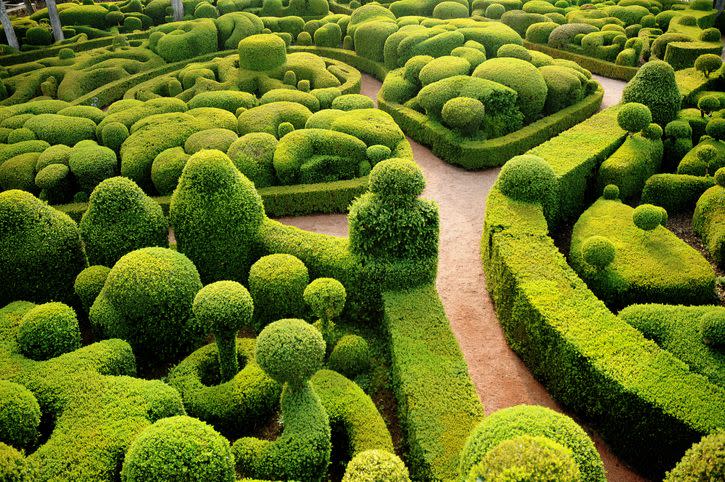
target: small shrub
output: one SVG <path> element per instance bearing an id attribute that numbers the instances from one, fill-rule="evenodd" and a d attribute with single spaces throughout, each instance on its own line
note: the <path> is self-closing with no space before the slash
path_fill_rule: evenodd
<path id="1" fill-rule="evenodd" d="M 34 472 L 34 466 L 26 460 L 23 454 L 11 446 L 4 443 L 0 442 L 0 480 L 11 482 L 31 482 L 37 479 Z"/>
<path id="2" fill-rule="evenodd" d="M 408 470 L 400 459 L 395 454 L 382 450 L 367 450 L 356 455 L 348 464 L 342 482 L 410 482 Z"/>
<path id="3" fill-rule="evenodd" d="M 288 383 L 294 386 L 302 386 L 316 372 L 322 367 L 325 351 L 325 343 L 319 331 L 305 321 L 298 319 L 283 319 L 270 324 L 264 328 L 257 337 L 256 352 L 256 360 L 260 367 L 272 378 L 281 384 Z"/>
<path id="4" fill-rule="evenodd" d="M 252 265 L 249 271 L 249 289 L 255 304 L 255 326 L 259 330 L 274 321 L 282 318 L 299 317 L 305 312 L 304 293 L 309 281 L 309 276 L 307 268 L 298 258 L 288 254 L 272 254 L 261 258 Z"/>
<path id="5" fill-rule="evenodd" d="M 619 199 L 620 191 L 618 186 L 613 184 L 609 184 L 605 186 L 603 192 L 603 196 L 605 199 L 612 200 Z"/>
<path id="6" fill-rule="evenodd" d="M 722 65 L 722 60 L 720 56 L 715 54 L 703 54 L 698 57 L 695 61 L 695 69 L 703 73 L 707 79 L 710 75 L 710 74 L 718 70 Z"/>
<path id="7" fill-rule="evenodd" d="M 582 255 L 585 261 L 592 266 L 598 269 L 604 269 L 615 259 L 616 249 L 613 243 L 608 239 L 602 236 L 591 236 L 582 243 Z"/>
<path id="8" fill-rule="evenodd" d="M 654 230 L 657 226 L 661 225 L 662 219 L 662 213 L 659 207 L 649 204 L 643 204 L 634 209 L 632 216 L 634 224 L 640 229 L 647 231 Z"/>
<path id="9" fill-rule="evenodd" d="M 484 105 L 480 100 L 467 97 L 456 97 L 449 100 L 444 104 L 441 112 L 443 120 L 448 126 L 464 134 L 471 135 L 476 133 L 479 129 L 484 120 L 485 110 Z"/>
<path id="10" fill-rule="evenodd" d="M 486 17 L 492 19 L 500 19 L 503 14 L 504 14 L 506 10 L 504 6 L 500 4 L 496 3 L 492 3 L 486 7 L 485 14 Z"/>
<path id="11" fill-rule="evenodd" d="M 110 268 L 99 265 L 92 265 L 82 271 L 77 276 L 74 283 L 74 292 L 80 299 L 86 313 L 88 313 L 95 300 L 100 293 L 110 272 Z"/>
<path id="12" fill-rule="evenodd" d="M 330 355 L 328 365 L 330 369 L 338 372 L 349 378 L 353 378 L 357 375 L 366 371 L 370 365 L 370 349 L 366 340 L 360 336 L 354 335 L 346 335 L 339 339 L 335 345 Z"/>
<path id="13" fill-rule="evenodd" d="M 619 110 L 617 118 L 618 123 L 621 128 L 629 132 L 630 136 L 646 128 L 652 121 L 652 115 L 648 107 L 640 103 L 627 103 Z"/>
<path id="14" fill-rule="evenodd" d="M 725 346 L 725 317 L 721 311 L 714 311 L 703 316 L 701 322 L 701 328 L 703 340 L 706 344 L 716 347 L 721 347 Z"/>
<path id="15" fill-rule="evenodd" d="M 328 350 L 331 350 L 336 340 L 335 331 L 335 327 L 333 319 L 339 316 L 344 308 L 346 297 L 346 291 L 343 285 L 337 280 L 330 278 L 318 278 L 308 285 L 305 289 L 303 295 L 305 301 L 312 311 L 318 318 L 316 325 L 320 330 L 327 345 Z"/>
<path id="16" fill-rule="evenodd" d="M 521 155 L 511 159 L 502 168 L 497 181 L 502 193 L 509 197 L 520 201 L 541 203 L 547 209 L 551 209 L 550 203 L 552 202 L 557 186 L 557 180 L 556 175 L 550 165 L 540 157 L 529 155 Z"/>
<path id="17" fill-rule="evenodd" d="M 41 414 L 40 407 L 33 393 L 24 386 L 10 381 L 0 380 L 0 441 L 18 448 L 32 448 L 38 439 Z M 2 462 L 0 462 L 0 480 L 6 480 L 13 481 L 14 479 L 2 479 Z"/>
<path id="18" fill-rule="evenodd" d="M 283 65 L 286 61 L 286 44 L 279 36 L 272 34 L 257 34 L 242 39 L 239 44 L 239 62 L 240 68 L 255 71 L 267 71 Z"/>
<path id="19" fill-rule="evenodd" d="M 111 148 L 95 145 L 84 147 L 75 147 L 69 157 L 68 163 L 71 171 L 78 181 L 79 184 L 85 191 L 90 192 L 94 190 L 96 186 L 104 180 L 114 176 L 117 170 L 118 163 L 116 154 Z"/>
<path id="20" fill-rule="evenodd" d="M 81 339 L 78 321 L 74 310 L 65 304 L 57 302 L 52 302 L 36 306 L 24 315 L 18 330 L 18 344 L 22 354 L 34 360 L 47 360 L 75 350 L 81 347 Z"/>
<path id="21" fill-rule="evenodd" d="M 725 118 L 713 118 L 707 123 L 706 128 L 706 134 L 718 140 L 721 141 L 725 140 Z"/>

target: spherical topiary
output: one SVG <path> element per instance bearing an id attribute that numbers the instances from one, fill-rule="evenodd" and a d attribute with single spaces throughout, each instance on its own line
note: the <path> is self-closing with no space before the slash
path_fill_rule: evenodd
<path id="1" fill-rule="evenodd" d="M 658 140 L 662 138 L 663 132 L 662 127 L 655 123 L 651 123 L 642 130 L 642 135 L 646 138 L 652 140 Z"/>
<path id="2" fill-rule="evenodd" d="M 152 163 L 151 172 L 151 178 L 154 186 L 161 195 L 168 195 L 172 194 L 176 187 L 185 167 L 190 155 L 185 152 L 183 147 L 173 147 L 165 150 L 158 154 Z"/>
<path id="3" fill-rule="evenodd" d="M 714 111 L 720 109 L 720 101 L 717 95 L 707 95 L 702 97 L 698 100 L 697 107 L 701 111 L 703 115 L 710 115 Z"/>
<path id="4" fill-rule="evenodd" d="M 366 151 L 366 157 L 372 166 L 376 165 L 380 161 L 390 158 L 391 154 L 391 149 L 387 146 L 378 144 L 369 146 Z"/>
<path id="5" fill-rule="evenodd" d="M 121 480 L 125 482 L 157 482 L 175 480 L 206 482 L 210 481 L 231 482 L 235 481 L 235 473 L 234 460 L 228 440 L 217 432 L 209 425 L 197 419 L 185 416 L 176 416 L 161 419 L 143 431 L 131 444 L 125 456 L 121 473 Z"/>
<path id="6" fill-rule="evenodd" d="M 502 4 L 494 3 L 487 6 L 485 12 L 485 17 L 492 19 L 498 19 L 504 14 L 506 10 Z"/>
<path id="7" fill-rule="evenodd" d="M 706 134 L 714 138 L 721 141 L 725 140 L 725 118 L 713 118 L 707 123 L 706 128 Z"/>
<path id="8" fill-rule="evenodd" d="M 286 62 L 286 43 L 279 36 L 272 34 L 255 34 L 240 40 L 238 48 L 239 52 L 240 68 L 248 70 L 259 71 L 265 71 L 273 69 L 282 65 Z"/>
<path id="9" fill-rule="evenodd" d="M 712 346 L 719 347 L 725 346 L 725 312 L 722 310 L 717 310 L 703 316 L 701 320 L 701 326 L 702 336 L 705 343 Z"/>
<path id="10" fill-rule="evenodd" d="M 660 224 L 664 227 L 666 227 L 669 218 L 668 213 L 666 209 L 662 207 L 658 207 L 661 217 Z"/>
<path id="11" fill-rule="evenodd" d="M 368 369 L 370 365 L 370 349 L 366 340 L 360 336 L 354 335 L 346 335 L 339 339 L 330 355 L 328 365 L 331 370 L 334 370 L 350 378 L 352 378 Z"/>
<path id="12" fill-rule="evenodd" d="M 117 152 L 119 151 L 122 144 L 129 137 L 129 130 L 122 122 L 111 122 L 103 125 L 101 132 L 101 138 L 103 145 Z"/>
<path id="13" fill-rule="evenodd" d="M 31 45 L 35 45 L 44 46 L 52 44 L 53 39 L 52 35 L 49 29 L 45 27 L 37 26 L 29 28 L 26 32 L 26 42 Z"/>
<path id="14" fill-rule="evenodd" d="M 303 46 L 307 46 L 312 45 L 312 41 L 313 41 L 312 37 L 310 33 L 306 31 L 305 31 L 298 33 L 297 40 L 297 45 Z"/>
<path id="15" fill-rule="evenodd" d="M 665 136 L 678 139 L 691 138 L 692 134 L 692 129 L 688 122 L 683 120 L 676 120 L 668 123 L 665 127 Z"/>
<path id="16" fill-rule="evenodd" d="M 634 77 L 623 90 L 622 103 L 629 103 L 634 102 L 644 104 L 650 109 L 653 121 L 658 124 L 665 125 L 676 118 L 681 106 L 682 97 L 676 83 L 674 70 L 669 63 L 659 60 L 651 60 L 642 66 Z"/>
<path id="17" fill-rule="evenodd" d="M 703 145 L 697 149 L 696 153 L 697 159 L 706 165 L 708 165 L 714 160 L 718 157 L 718 150 L 714 146 L 710 145 Z"/>
<path id="18" fill-rule="evenodd" d="M 714 176 L 716 184 L 722 187 L 725 187 L 725 167 L 717 170 Z"/>
<path id="19" fill-rule="evenodd" d="M 725 476 L 725 430 L 719 430 L 712 434 L 705 436 L 688 450 L 680 461 L 672 471 L 668 472 L 665 478 L 665 482 L 700 481 L 713 481 L 722 480 Z"/>
<path id="20" fill-rule="evenodd" d="M 444 123 L 450 127 L 466 134 L 472 134 L 476 133 L 483 122 L 485 113 L 485 108 L 483 103 L 477 99 L 466 97 L 456 97 L 447 101 L 443 106 L 441 113 Z"/>
<path id="21" fill-rule="evenodd" d="M 249 289 L 255 304 L 255 325 L 259 330 L 271 322 L 279 319 L 300 316 L 304 313 L 304 293 L 309 281 L 309 276 L 307 268 L 304 263 L 294 256 L 287 254 L 272 254 L 261 258 L 253 264 L 249 272 Z"/>
<path id="22" fill-rule="evenodd" d="M 421 169 L 415 162 L 406 159 L 392 158 L 380 162 L 374 167 L 370 173 L 369 182 L 369 188 L 371 192 L 386 199 L 407 198 L 414 198 L 422 193 L 425 187 L 425 180 Z"/>
<path id="23" fill-rule="evenodd" d="M 649 108 L 641 103 L 626 103 L 619 111 L 617 116 L 617 120 L 620 127 L 632 134 L 640 131 L 647 127 L 652 121 L 652 115 Z"/>
<path id="24" fill-rule="evenodd" d="M 110 268 L 99 265 L 93 265 L 83 270 L 76 278 L 74 284 L 74 290 L 76 294 L 80 299 L 85 311 L 89 311 L 95 300 L 100 293 L 110 272 Z"/>
<path id="25" fill-rule="evenodd" d="M 531 54 L 528 49 L 520 45 L 516 44 L 505 44 L 498 48 L 496 55 L 500 58 L 508 57 L 511 58 L 517 58 L 525 61 L 530 62 L 532 58 Z"/>
<path id="26" fill-rule="evenodd" d="M 11 446 L 0 442 L 0 480 L 10 482 L 31 482 L 36 480 L 33 467 L 23 455 L 23 454 Z"/>
<path id="27" fill-rule="evenodd" d="M 539 202 L 546 205 L 555 192 L 557 181 L 556 175 L 550 165 L 540 157 L 532 155 L 521 155 L 510 159 L 502 168 L 497 181 L 501 192 L 507 196 L 514 199 L 527 202 Z"/>
<path id="28" fill-rule="evenodd" d="M 231 380 L 239 370 L 236 345 L 236 335 L 240 329 L 251 324 L 254 307 L 251 295 L 242 285 L 234 281 L 219 281 L 206 286 L 197 293 L 192 307 L 196 322 L 205 327 L 207 331 L 215 335 L 222 381 Z"/>
<path id="29" fill-rule="evenodd" d="M 18 448 L 31 448 L 36 443 L 39 434 L 38 430 L 40 423 L 41 413 L 39 405 L 34 395 L 25 386 L 8 381 L 0 380 L 0 441 Z"/>
<path id="30" fill-rule="evenodd" d="M 278 142 L 274 135 L 262 132 L 255 132 L 244 135 L 230 145 L 227 151 L 227 153 L 234 164 L 242 173 L 254 183 L 256 188 L 267 187 L 277 184 L 273 163 L 274 153 Z"/>
<path id="31" fill-rule="evenodd" d="M 325 353 L 325 343 L 319 331 L 305 321 L 298 319 L 283 319 L 274 322 L 264 328 L 258 336 L 256 344 L 256 360 L 260 367 L 272 378 L 280 383 L 289 383 L 293 385 L 301 385 L 322 367 Z"/>
<path id="32" fill-rule="evenodd" d="M 23 355 L 34 360 L 46 360 L 75 350 L 81 347 L 81 339 L 78 321 L 75 312 L 71 307 L 59 302 L 51 302 L 34 307 L 24 315 L 18 330 L 17 338 L 20 351 Z"/>
<path id="33" fill-rule="evenodd" d="M 552 440 L 545 437 L 524 435 L 503 442 L 489 451 L 478 464 L 473 467 L 466 478 L 466 482 L 493 481 L 562 482 L 577 482 L 581 480 L 581 474 L 573 457 L 571 450 Z"/>
<path id="34" fill-rule="evenodd" d="M 459 473 L 469 474 L 472 468 L 482 460 L 488 453 L 502 442 L 522 436 L 545 437 L 569 449 L 580 472 L 582 482 L 600 482 L 606 480 L 603 463 L 592 441 L 583 429 L 570 418 L 543 406 L 520 405 L 499 410 L 488 416 L 474 428 L 465 444 L 460 458 Z"/>
<path id="35" fill-rule="evenodd" d="M 294 125 L 292 123 L 288 122 L 283 122 L 279 124 L 278 129 L 278 138 L 280 139 L 286 135 L 294 131 L 295 129 Z"/>
<path id="36" fill-rule="evenodd" d="M 64 48 L 59 51 L 58 56 L 59 60 L 66 60 L 71 59 L 75 57 L 75 53 L 72 49 L 68 48 Z"/>
<path id="37" fill-rule="evenodd" d="M 40 172 L 45 167 L 52 164 L 59 164 L 68 165 L 68 160 L 73 148 L 60 144 L 56 144 L 44 150 L 37 159 L 35 168 L 36 172 Z"/>
<path id="38" fill-rule="evenodd" d="M 661 224 L 662 218 L 661 210 L 656 206 L 649 204 L 643 204 L 634 209 L 632 216 L 634 224 L 639 228 L 646 231 L 651 231 Z"/>
<path id="39" fill-rule="evenodd" d="M 35 181 L 35 185 L 42 190 L 41 197 L 51 204 L 58 204 L 64 202 L 70 196 L 72 183 L 70 174 L 70 170 L 67 165 L 61 164 L 52 164 L 45 167 L 36 174 Z"/>
<path id="40" fill-rule="evenodd" d="M 69 167 L 83 189 L 90 192 L 103 180 L 114 176 L 117 169 L 117 157 L 115 152 L 111 149 L 107 147 L 95 145 L 88 145 L 90 146 L 75 147 L 70 154 L 69 159 Z"/>
<path id="41" fill-rule="evenodd" d="M 143 25 L 141 19 L 136 17 L 126 16 L 123 21 L 123 30 L 127 32 L 132 32 L 138 30 L 143 30 Z"/>
<path id="42" fill-rule="evenodd" d="M 603 192 L 603 196 L 605 199 L 612 200 L 619 199 L 619 197 L 620 191 L 618 186 L 613 184 L 609 184 L 604 188 Z"/>
<path id="43" fill-rule="evenodd" d="M 345 304 L 346 296 L 346 291 L 343 285 L 337 280 L 330 278 L 317 278 L 306 287 L 303 294 L 304 299 L 314 314 L 319 318 L 323 318 L 332 319 L 337 317 L 341 314 Z"/>
<path id="44" fill-rule="evenodd" d="M 386 451 L 377 449 L 367 450 L 356 455 L 348 464 L 342 482 L 410 482 L 408 470 L 400 459 L 396 455 Z"/>
<path id="45" fill-rule="evenodd" d="M 701 54 L 695 61 L 695 69 L 701 72 L 708 78 L 712 72 L 717 71 L 722 65 L 722 60 L 720 56 L 715 54 Z"/>
<path id="46" fill-rule="evenodd" d="M 582 243 L 582 255 L 585 261 L 590 265 L 598 269 L 602 269 L 609 265 L 614 259 L 616 253 L 616 249 L 613 243 L 608 239 L 602 236 L 595 235 L 588 238 Z"/>

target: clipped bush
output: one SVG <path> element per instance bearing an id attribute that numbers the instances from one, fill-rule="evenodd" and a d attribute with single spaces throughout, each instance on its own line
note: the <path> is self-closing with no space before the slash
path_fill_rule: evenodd
<path id="1" fill-rule="evenodd" d="M 76 278 L 74 284 L 74 291 L 80 300 L 86 313 L 88 313 L 95 300 L 100 293 L 110 272 L 110 268 L 99 265 L 92 265 L 80 272 Z"/>
<path id="2" fill-rule="evenodd" d="M 75 312 L 71 307 L 59 302 L 51 302 L 36 306 L 24 315 L 19 326 L 17 338 L 20 351 L 23 355 L 31 359 L 40 361 L 50 359 L 75 350 L 81 347 L 81 339 L 78 321 Z"/>
<path id="3" fill-rule="evenodd" d="M 701 111 L 703 118 L 705 115 L 709 115 L 714 111 L 720 109 L 720 99 L 715 95 L 705 95 L 698 100 L 697 105 L 698 109 Z"/>
<path id="4" fill-rule="evenodd" d="M 722 59 L 719 55 L 713 54 L 703 54 L 698 57 L 695 61 L 694 65 L 695 69 L 703 73 L 707 79 L 710 75 L 710 74 L 718 70 L 722 65 Z"/>
<path id="5" fill-rule="evenodd" d="M 237 133 L 229 129 L 217 128 L 213 128 L 197 132 L 188 137 L 184 145 L 184 148 L 187 154 L 194 154 L 202 150 L 207 150 L 212 149 L 226 152 L 232 143 L 238 139 Z"/>
<path id="6" fill-rule="evenodd" d="M 257 34 L 245 38 L 241 40 L 238 47 L 239 53 L 239 62 L 240 68 L 255 71 L 267 71 L 283 65 L 286 61 L 287 56 L 286 51 L 286 44 L 281 38 L 273 34 Z"/>
<path id="7" fill-rule="evenodd" d="M 384 450 L 367 450 L 356 455 L 348 464 L 343 477 L 342 482 L 410 482 L 408 470 L 400 459 L 396 455 Z"/>
<path id="8" fill-rule="evenodd" d="M 653 122 L 662 126 L 675 119 L 680 109 L 682 97 L 675 81 L 674 69 L 667 63 L 659 60 L 651 60 L 643 65 L 634 77 L 623 90 L 622 103 L 629 103 L 634 102 L 644 104 L 650 109 Z"/>
<path id="9" fill-rule="evenodd" d="M 618 112 L 617 119 L 619 126 L 623 129 L 629 132 L 630 136 L 646 128 L 652 121 L 652 115 L 649 108 L 645 105 L 633 102 L 625 104 Z"/>
<path id="10" fill-rule="evenodd" d="M 38 438 L 41 412 L 38 402 L 32 392 L 22 385 L 8 381 L 0 380 L 0 442 L 19 448 L 33 448 Z M 2 472 L 4 464 L 0 461 L 0 480 L 14 481 L 15 480 L 2 478 Z"/>
<path id="11" fill-rule="evenodd" d="M 721 480 L 725 475 L 725 431 L 721 430 L 712 434 L 705 436 L 688 450 L 680 461 L 672 471 L 668 472 L 665 478 L 665 482 L 696 481 L 708 481 Z"/>
<path id="12" fill-rule="evenodd" d="M 484 105 L 480 100 L 467 97 L 456 97 L 447 101 L 443 106 L 441 113 L 443 120 L 448 126 L 465 135 L 473 135 L 478 131 L 484 119 L 485 111 Z"/>
<path id="13" fill-rule="evenodd" d="M 182 174 L 190 155 L 185 152 L 183 147 L 174 147 L 165 150 L 158 154 L 154 160 L 151 167 L 151 179 L 156 190 L 162 195 L 171 195 L 175 189 Z"/>
<path id="14" fill-rule="evenodd" d="M 329 368 L 342 374 L 349 378 L 353 378 L 359 374 L 364 372 L 370 367 L 370 349 L 366 340 L 360 336 L 354 335 L 345 335 L 338 340 L 331 352 L 328 363 Z"/>
<path id="15" fill-rule="evenodd" d="M 725 140 L 725 118 L 713 118 L 707 123 L 706 128 L 706 133 L 713 138 L 721 141 Z"/>
<path id="16" fill-rule="evenodd" d="M 716 347 L 721 347 L 725 346 L 725 317 L 721 311 L 714 311 L 703 316 L 701 320 L 701 328 L 703 340 L 706 344 Z"/>
<path id="17" fill-rule="evenodd" d="M 0 480 L 11 482 L 31 482 L 36 479 L 33 467 L 23 455 L 23 454 L 11 446 L 4 443 L 0 442 Z"/>
<path id="18" fill-rule="evenodd" d="M 260 367 L 272 378 L 282 384 L 288 383 L 294 387 L 299 387 L 305 384 L 314 373 L 322 367 L 325 351 L 325 343 L 319 331 L 301 319 L 282 319 L 273 323 L 264 328 L 257 337 L 256 352 L 256 360 Z"/>
<path id="19" fill-rule="evenodd" d="M 613 184 L 607 184 L 603 190 L 603 198 L 610 200 L 614 200 L 619 199 L 620 191 L 618 186 Z"/>
<path id="20" fill-rule="evenodd" d="M 498 185 L 502 193 L 511 198 L 520 201 L 541 203 L 546 214 L 552 214 L 554 196 L 556 195 L 557 183 L 556 175 L 550 165 L 540 157 L 532 155 L 521 155 L 513 158 L 504 165 L 497 180 Z"/>
<path id="21" fill-rule="evenodd" d="M 227 150 L 227 154 L 240 172 L 253 182 L 256 188 L 267 187 L 277 184 L 273 163 L 273 159 L 277 144 L 277 138 L 270 134 L 262 132 L 255 132 L 244 135 L 232 143 Z"/>
<path id="22" fill-rule="evenodd" d="M 71 171 L 78 181 L 81 188 L 88 192 L 92 192 L 99 183 L 106 179 L 113 177 L 117 170 L 118 163 L 116 153 L 111 149 L 107 147 L 95 145 L 80 147 L 76 146 L 70 154 L 68 162 Z"/>
<path id="23" fill-rule="evenodd" d="M 582 243 L 582 255 L 585 261 L 592 266 L 598 269 L 603 269 L 613 261 L 616 253 L 616 249 L 613 243 L 608 239 L 602 236 L 591 236 Z"/>
<path id="24" fill-rule="evenodd" d="M 307 268 L 304 263 L 294 256 L 287 254 L 273 254 L 262 257 L 252 265 L 249 271 L 249 290 L 254 301 L 255 308 L 255 326 L 259 331 L 273 321 L 302 315 L 305 310 L 304 293 L 309 281 L 309 276 Z"/>
<path id="25" fill-rule="evenodd" d="M 23 127 L 23 128 L 14 129 L 8 134 L 7 139 L 7 144 L 13 144 L 26 141 L 36 140 L 37 138 L 35 133 L 31 129 Z"/>
<path id="26" fill-rule="evenodd" d="M 473 77 L 483 78 L 503 84 L 517 92 L 517 105 L 524 117 L 525 122 L 529 123 L 539 117 L 543 110 L 545 104 L 547 92 L 547 86 L 543 76 L 531 63 L 517 58 L 494 58 L 486 61 L 479 65 L 473 72 Z"/>
<path id="27" fill-rule="evenodd" d="M 119 153 L 120 148 L 123 143 L 129 136 L 129 130 L 125 125 L 119 122 L 111 122 L 104 125 L 101 130 L 101 140 L 103 145 Z"/>
<path id="28" fill-rule="evenodd" d="M 331 104 L 331 108 L 346 111 L 358 109 L 370 109 L 375 107 L 372 99 L 367 96 L 360 94 L 347 94 L 336 97 Z"/>
<path id="29" fill-rule="evenodd" d="M 56 114 L 40 114 L 32 117 L 24 123 L 24 127 L 32 131 L 38 139 L 43 140 L 52 145 L 61 144 L 72 146 L 81 141 L 87 139 L 95 140 L 96 123 L 91 120 L 83 117 L 74 117 Z"/>
<path id="30" fill-rule="evenodd" d="M 67 165 L 61 164 L 51 164 L 39 171 L 35 178 L 35 183 L 37 187 L 41 189 L 41 198 L 52 204 L 61 203 L 68 199 L 71 192 L 72 183 L 70 174 L 70 170 Z"/>
<path id="31" fill-rule="evenodd" d="M 661 225 L 663 218 L 662 212 L 659 207 L 649 204 L 643 204 L 634 209 L 632 216 L 634 224 L 640 229 L 646 231 L 650 231 Z"/>
<path id="32" fill-rule="evenodd" d="M 504 6 L 498 3 L 492 3 L 486 7 L 484 15 L 488 18 L 493 19 L 500 19 L 503 14 L 505 13 L 506 9 Z"/>

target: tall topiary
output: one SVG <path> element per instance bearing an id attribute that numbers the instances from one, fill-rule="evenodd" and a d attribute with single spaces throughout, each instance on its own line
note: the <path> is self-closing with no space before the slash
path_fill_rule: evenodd
<path id="1" fill-rule="evenodd" d="M 168 246 L 168 222 L 159 204 L 145 194 L 135 182 L 125 177 L 114 177 L 101 182 L 91 194 L 88 208 L 81 218 L 80 229 L 89 263 L 107 266 L 112 266 L 125 254 L 143 247 L 156 246 Z"/>
<path id="2" fill-rule="evenodd" d="M 0 307 L 15 300 L 23 300 L 41 302 L 52 300 L 70 301 L 73 294 L 73 282 L 76 276 L 85 266 L 85 259 L 78 227 L 70 217 L 52 208 L 26 191 L 11 190 L 0 193 L 0 273 L 2 273 L 2 289 L 0 289 Z"/>
<path id="3" fill-rule="evenodd" d="M 666 62 L 658 60 L 651 60 L 643 65 L 634 77 L 623 90 L 622 103 L 638 102 L 645 105 L 651 110 L 653 121 L 662 126 L 675 119 L 680 109 L 682 97 L 677 86 L 673 68 Z"/>
<path id="4" fill-rule="evenodd" d="M 219 151 L 207 150 L 196 153 L 188 160 L 171 200 L 169 214 L 176 237 L 179 252 L 186 254 L 195 264 L 203 281 L 207 283 L 219 280 L 231 280 L 246 281 L 252 259 L 251 250 L 264 216 L 264 210 L 261 198 L 251 182 L 236 169 L 227 155 Z"/>
<path id="5" fill-rule="evenodd" d="M 303 315 L 305 308 L 304 293 L 309 281 L 308 269 L 300 259 L 288 254 L 272 254 L 261 258 L 252 265 L 249 274 L 249 289 L 255 304 L 255 328 L 260 330 L 270 323 L 283 318 L 298 317 Z"/>
<path id="6" fill-rule="evenodd" d="M 318 319 L 315 325 L 321 332 L 326 343 L 328 351 L 331 351 L 336 341 L 334 318 L 338 317 L 344 309 L 346 297 L 346 291 L 341 282 L 331 278 L 317 278 L 304 289 L 304 300 Z"/>
<path id="7" fill-rule="evenodd" d="M 253 310 L 253 303 L 251 295 L 241 284 L 233 281 L 219 281 L 206 286 L 199 291 L 194 300 L 192 308 L 196 321 L 205 327 L 207 331 L 214 334 L 217 347 L 221 378 L 222 382 L 230 380 L 239 372 L 236 341 L 237 333 L 241 328 L 251 326 Z"/>

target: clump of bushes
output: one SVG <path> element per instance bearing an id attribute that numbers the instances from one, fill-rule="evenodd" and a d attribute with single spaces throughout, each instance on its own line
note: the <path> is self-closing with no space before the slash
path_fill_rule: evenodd
<path id="1" fill-rule="evenodd" d="M 616 253 L 616 249 L 613 243 L 603 236 L 591 236 L 582 243 L 582 255 L 585 261 L 592 266 L 598 269 L 603 269 L 613 261 Z"/>
<path id="2" fill-rule="evenodd" d="M 86 313 L 88 313 L 96 298 L 100 293 L 110 272 L 110 268 L 106 266 L 96 265 L 90 266 L 79 273 L 74 282 L 74 291 L 80 300 Z"/>

